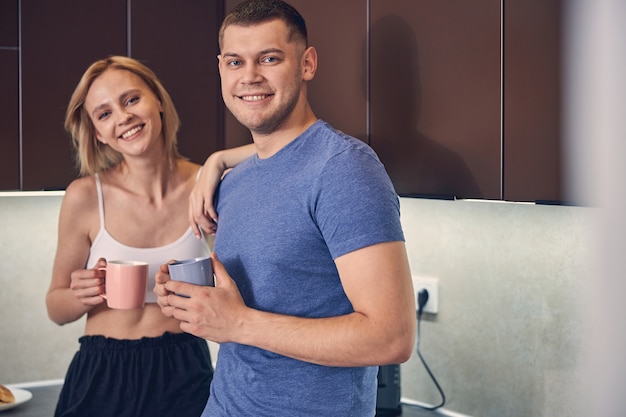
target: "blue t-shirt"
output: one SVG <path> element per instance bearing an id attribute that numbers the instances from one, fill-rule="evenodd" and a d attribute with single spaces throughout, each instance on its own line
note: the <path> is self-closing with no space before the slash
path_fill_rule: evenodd
<path id="1" fill-rule="evenodd" d="M 318 122 L 270 158 L 263 159 L 253 156 L 236 167 L 223 179 L 217 194 L 218 227 L 214 250 L 238 286 L 246 305 L 259 310 L 307 318 L 333 317 L 354 312 L 342 287 L 334 259 L 357 249 L 384 242 L 404 240 L 400 222 L 399 201 L 389 178 L 373 150 L 363 142 L 335 130 L 322 121 Z M 224 343 L 220 348 L 209 401 L 203 416 L 220 417 L 248 416 L 267 417 L 373 416 L 375 412 L 378 367 L 327 367 L 300 361 L 247 345 Z"/>

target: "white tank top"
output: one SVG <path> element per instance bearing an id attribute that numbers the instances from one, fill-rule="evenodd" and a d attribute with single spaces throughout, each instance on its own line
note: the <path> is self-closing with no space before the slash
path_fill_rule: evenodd
<path id="1" fill-rule="evenodd" d="M 146 293 L 146 303 L 156 303 L 156 296 L 153 292 L 155 281 L 155 275 L 161 265 L 173 259 L 179 260 L 210 255 L 210 249 L 205 239 L 197 239 L 193 233 L 191 227 L 177 240 L 164 246 L 149 248 L 138 248 L 125 245 L 113 238 L 105 228 L 102 188 L 98 174 L 95 175 L 99 207 L 100 229 L 92 244 L 87 264 L 87 268 L 93 268 L 101 256 L 107 260 L 131 260 L 147 262 L 149 266 Z"/>

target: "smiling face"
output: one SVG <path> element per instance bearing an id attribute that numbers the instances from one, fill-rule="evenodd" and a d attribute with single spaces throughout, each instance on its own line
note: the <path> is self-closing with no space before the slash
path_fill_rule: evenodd
<path id="1" fill-rule="evenodd" d="M 287 126 L 296 114 L 296 118 L 307 106 L 305 81 L 312 80 L 317 62 L 314 48 L 306 48 L 303 40 L 290 40 L 288 28 L 283 21 L 277 19 L 249 26 L 231 25 L 225 28 L 223 35 L 222 53 L 218 56 L 223 98 L 226 105 L 236 118 L 254 134 L 267 135 Z"/>
<path id="2" fill-rule="evenodd" d="M 162 124 L 160 115 L 161 105 L 156 96 L 139 76 L 127 70 L 111 69 L 106 71 L 93 81 L 86 96 L 84 106 L 94 126 L 97 139 L 125 155 L 138 155 L 144 152 L 151 144 L 159 143 L 163 146 Z"/>

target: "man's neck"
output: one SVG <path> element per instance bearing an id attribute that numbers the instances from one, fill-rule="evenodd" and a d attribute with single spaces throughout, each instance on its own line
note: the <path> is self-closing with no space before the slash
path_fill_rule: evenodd
<path id="1" fill-rule="evenodd" d="M 273 132 L 268 134 L 264 134 L 256 132 L 252 132 L 252 137 L 256 147 L 259 158 L 264 159 L 271 157 L 292 141 L 298 137 L 317 121 L 315 114 L 309 109 L 304 116 L 296 122 L 293 121 Z"/>

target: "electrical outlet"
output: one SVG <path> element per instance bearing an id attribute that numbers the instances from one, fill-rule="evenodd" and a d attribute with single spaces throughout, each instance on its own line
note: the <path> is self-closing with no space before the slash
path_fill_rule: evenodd
<path id="1" fill-rule="evenodd" d="M 428 298 L 427 302 L 424 307 L 423 312 L 433 314 L 437 314 L 439 309 L 438 297 L 438 293 L 439 279 L 434 277 L 430 277 L 414 275 L 412 277 L 414 289 L 415 290 L 416 302 L 417 304 L 417 295 L 421 289 L 426 289 L 428 292 Z"/>

